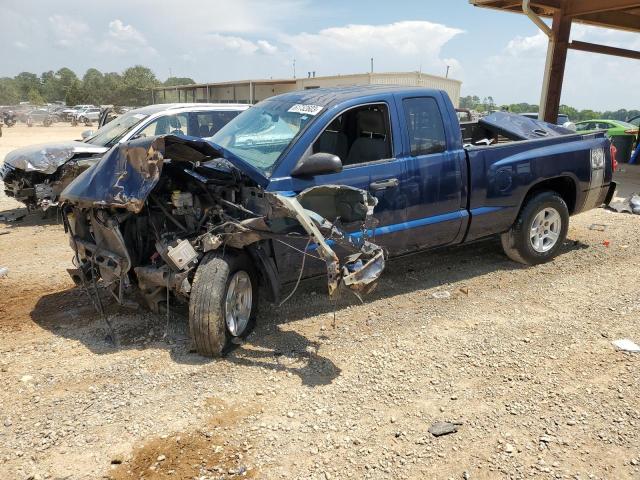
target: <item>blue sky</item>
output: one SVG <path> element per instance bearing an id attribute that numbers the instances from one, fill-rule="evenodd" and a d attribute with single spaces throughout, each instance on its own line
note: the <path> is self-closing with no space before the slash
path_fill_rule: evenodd
<path id="1" fill-rule="evenodd" d="M 198 81 L 219 81 L 246 78 L 288 77 L 292 75 L 292 60 L 296 58 L 298 76 L 314 70 L 320 75 L 355 73 L 369 71 L 369 57 L 374 57 L 376 71 L 418 70 L 443 76 L 447 64 L 451 66 L 450 75 L 463 81 L 463 94 L 491 95 L 499 103 L 538 102 L 546 49 L 546 39 L 526 17 L 472 7 L 466 0 L 435 1 L 289 0 L 183 0 L 179 2 L 160 0 L 113 0 L 88 4 L 74 0 L 32 1 L 3 0 L 0 21 L 0 41 L 4 50 L 0 76 L 17 74 L 21 71 L 41 72 L 67 66 L 82 74 L 89 66 L 105 71 L 118 71 L 135 64 L 149 65 L 162 80 L 171 72 L 176 76 L 189 76 Z M 562 102 L 578 107 L 598 109 L 638 108 L 640 104 L 640 62 L 570 51 Z M 640 50 L 640 35 L 575 25 L 572 34 L 574 38 Z M 614 81 L 624 88 L 609 88 Z"/>

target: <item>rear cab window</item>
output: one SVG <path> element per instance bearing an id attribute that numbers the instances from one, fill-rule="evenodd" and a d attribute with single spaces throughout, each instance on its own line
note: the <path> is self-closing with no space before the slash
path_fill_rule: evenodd
<path id="1" fill-rule="evenodd" d="M 431 97 L 416 97 L 403 99 L 403 106 L 408 133 L 411 156 L 419 156 L 437 153 L 443 153 L 446 149 L 446 142 L 445 131 L 441 113 L 439 108 L 435 99 Z"/>

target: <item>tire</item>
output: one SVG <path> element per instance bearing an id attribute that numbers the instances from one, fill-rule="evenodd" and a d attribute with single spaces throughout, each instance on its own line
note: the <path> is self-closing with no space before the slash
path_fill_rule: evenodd
<path id="1" fill-rule="evenodd" d="M 550 261 L 557 255 L 567 235 L 569 220 L 569 212 L 566 203 L 555 191 L 544 191 L 536 194 L 527 200 L 510 230 L 501 235 L 501 241 L 505 254 L 513 261 L 528 265 L 535 265 Z M 532 231 L 535 226 L 537 231 Z"/>
<path id="2" fill-rule="evenodd" d="M 46 117 L 43 121 L 43 126 L 47 127 L 51 126 L 52 122 L 51 119 L 47 118 Z"/>
<path id="3" fill-rule="evenodd" d="M 193 281 L 189 305 L 189 322 L 191 337 L 197 352 L 203 356 L 212 357 L 220 357 L 231 349 L 235 340 L 246 337 L 250 332 L 254 325 L 257 312 L 258 290 L 257 274 L 248 256 L 243 253 L 228 253 L 222 256 L 214 251 L 205 256 L 197 270 Z M 242 291 L 248 288 L 251 294 L 249 301 L 248 314 L 243 316 L 246 320 L 244 326 L 240 320 L 234 332 L 227 321 L 227 295 L 232 295 L 236 287 Z M 246 287 L 246 280 L 250 281 L 250 286 Z M 244 311 L 247 312 L 245 304 L 241 301 L 244 306 Z M 248 295 L 241 297 L 246 300 Z M 243 310 L 242 305 L 238 310 Z"/>

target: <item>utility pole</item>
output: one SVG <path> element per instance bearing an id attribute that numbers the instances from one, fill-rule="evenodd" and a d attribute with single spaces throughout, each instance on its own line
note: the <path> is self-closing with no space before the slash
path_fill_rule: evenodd
<path id="1" fill-rule="evenodd" d="M 448 78 L 450 67 L 448 64 L 446 67 L 446 78 Z"/>
<path id="2" fill-rule="evenodd" d="M 374 59 L 375 58 L 371 57 L 371 73 L 373 73 L 374 69 Z"/>
<path id="3" fill-rule="evenodd" d="M 293 78 L 296 79 L 296 60 L 294 57 L 293 62 Z"/>

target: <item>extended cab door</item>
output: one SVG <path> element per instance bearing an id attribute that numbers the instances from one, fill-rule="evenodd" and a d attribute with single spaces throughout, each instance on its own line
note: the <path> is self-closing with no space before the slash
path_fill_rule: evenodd
<path id="1" fill-rule="evenodd" d="M 331 153 L 340 157 L 344 167 L 341 173 L 322 175 L 313 178 L 316 185 L 331 184 L 339 184 L 348 185 L 368 191 L 379 201 L 373 213 L 378 225 L 371 233 L 375 242 L 385 247 L 393 254 L 407 252 L 408 234 L 404 227 L 407 213 L 407 173 L 404 160 L 398 157 L 402 147 L 401 132 L 398 127 L 398 119 L 393 97 L 389 96 L 387 101 L 373 102 L 348 108 L 338 113 L 312 144 L 312 153 Z M 345 231 L 358 231 L 359 223 L 352 226 L 344 223 Z"/>
<path id="2" fill-rule="evenodd" d="M 438 92 L 436 96 L 409 97 L 398 95 L 396 99 L 404 126 L 403 131 L 405 146 L 403 155 L 407 171 L 406 187 L 407 197 L 407 227 L 411 232 L 409 239 L 409 245 L 413 250 L 444 245 L 457 241 L 462 237 L 468 218 L 466 207 L 466 161 L 460 134 L 457 120 L 452 119 L 453 105 Z"/>

